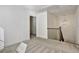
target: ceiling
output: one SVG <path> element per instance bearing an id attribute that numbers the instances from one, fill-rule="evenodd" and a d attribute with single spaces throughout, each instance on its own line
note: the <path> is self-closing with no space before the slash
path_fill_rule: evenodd
<path id="1" fill-rule="evenodd" d="M 75 5 L 56 5 L 58 6 L 53 6 L 52 8 L 52 6 L 47 9 L 48 11 L 54 14 L 58 14 L 69 13 L 75 13 L 75 12 L 77 8 L 77 6 Z"/>
<path id="2" fill-rule="evenodd" d="M 37 12 L 41 10 L 50 6 L 51 5 L 47 6 L 49 5 L 26 5 L 25 8 L 31 11 Z"/>
<path id="3" fill-rule="evenodd" d="M 45 11 L 46 10 L 50 12 L 55 14 L 66 13 L 74 13 L 77 7 L 76 5 L 27 5 L 23 7 L 27 8 L 26 9 L 31 11 L 38 12 Z"/>

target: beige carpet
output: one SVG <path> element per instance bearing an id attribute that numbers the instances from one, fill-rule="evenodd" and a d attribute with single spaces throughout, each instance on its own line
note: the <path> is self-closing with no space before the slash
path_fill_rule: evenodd
<path id="1" fill-rule="evenodd" d="M 26 50 L 26 53 L 78 53 L 79 51 L 78 47 L 77 49 L 76 46 L 73 44 L 72 44 L 64 42 L 56 41 L 58 40 L 48 39 L 48 40 L 40 38 L 33 38 L 27 42 L 26 40 L 25 42 L 28 46 Z M 16 51 L 17 46 L 18 48 L 19 43 L 14 45 L 13 45 L 5 48 L 2 52 L 3 53 L 15 53 Z"/>
<path id="2" fill-rule="evenodd" d="M 74 46 L 76 45 L 64 42 L 62 42 L 55 40 L 50 40 L 52 39 L 47 40 L 39 38 L 37 39 L 35 39 L 31 40 L 29 44 L 28 43 L 28 47 L 26 51 L 26 52 L 35 53 L 72 53 L 70 52 L 74 53 L 79 52 L 79 49 Z"/>

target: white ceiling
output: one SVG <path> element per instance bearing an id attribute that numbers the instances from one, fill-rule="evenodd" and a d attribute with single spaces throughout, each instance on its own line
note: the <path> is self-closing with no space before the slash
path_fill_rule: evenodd
<path id="1" fill-rule="evenodd" d="M 37 12 L 43 9 L 48 7 L 48 5 L 26 5 L 25 8 L 31 11 L 33 11 Z"/>
<path id="2" fill-rule="evenodd" d="M 77 7 L 75 4 L 75 6 L 73 5 L 58 5 L 56 6 L 50 7 L 49 6 L 48 11 L 52 13 L 57 14 L 70 13 L 75 13 L 75 11 Z"/>
<path id="3" fill-rule="evenodd" d="M 59 14 L 62 13 L 66 13 L 64 12 L 69 13 L 74 13 L 75 9 L 76 11 L 77 6 L 75 5 L 26 5 L 25 7 L 26 9 L 31 11 L 38 12 L 46 10 L 52 13 L 56 13 L 54 14 L 59 13 Z"/>

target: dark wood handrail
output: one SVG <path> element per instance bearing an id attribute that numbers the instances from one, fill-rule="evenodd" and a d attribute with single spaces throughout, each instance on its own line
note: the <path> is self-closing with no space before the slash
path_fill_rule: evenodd
<path id="1" fill-rule="evenodd" d="M 49 29 L 54 29 L 59 30 L 59 28 L 46 28 Z"/>
<path id="2" fill-rule="evenodd" d="M 61 28 L 62 27 L 59 27 L 60 35 L 60 39 L 59 40 L 63 42 L 64 40 L 63 34 Z"/>

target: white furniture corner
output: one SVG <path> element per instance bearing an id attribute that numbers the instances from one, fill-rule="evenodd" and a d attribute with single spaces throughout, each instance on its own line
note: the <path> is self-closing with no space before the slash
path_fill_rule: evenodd
<path id="1" fill-rule="evenodd" d="M 4 29 L 0 27 L 0 52 L 3 48 L 4 50 Z"/>

